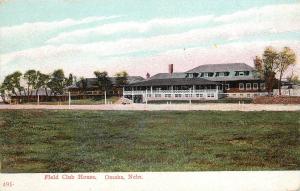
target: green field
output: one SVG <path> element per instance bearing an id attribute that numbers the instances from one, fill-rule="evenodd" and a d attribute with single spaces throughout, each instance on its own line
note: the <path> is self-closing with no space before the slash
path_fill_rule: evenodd
<path id="1" fill-rule="evenodd" d="M 216 170 L 300 170 L 300 112 L 213 112 L 203 111 L 179 112 L 163 111 L 159 112 L 117 111 L 57 111 L 35 110 L 24 111 L 2 110 L 0 114 L 0 150 L 1 172 L 76 172 L 131 171 L 193 171 Z"/>

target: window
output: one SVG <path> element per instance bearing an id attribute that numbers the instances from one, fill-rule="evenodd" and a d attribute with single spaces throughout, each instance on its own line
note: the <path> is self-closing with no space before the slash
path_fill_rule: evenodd
<path id="1" fill-rule="evenodd" d="M 224 77 L 224 72 L 220 72 L 219 75 L 220 77 Z"/>
<path id="2" fill-rule="evenodd" d="M 193 77 L 196 78 L 197 78 L 199 74 L 197 73 L 193 73 Z"/>
<path id="3" fill-rule="evenodd" d="M 250 98 L 252 96 L 249 94 L 247 94 L 247 98 Z"/>
<path id="4" fill-rule="evenodd" d="M 196 97 L 203 97 L 203 94 L 196 94 Z"/>
<path id="5" fill-rule="evenodd" d="M 220 73 L 218 72 L 216 72 L 216 77 L 218 77 Z"/>
<path id="6" fill-rule="evenodd" d="M 214 97 L 214 94 L 213 93 L 209 93 L 208 92 L 207 97 L 211 98 L 209 97 Z"/>
<path id="7" fill-rule="evenodd" d="M 253 83 L 253 90 L 257 90 L 258 88 L 258 83 Z"/>
<path id="8" fill-rule="evenodd" d="M 147 94 L 147 97 L 151 97 L 151 94 Z"/>
<path id="9" fill-rule="evenodd" d="M 246 71 L 244 72 L 245 76 L 249 76 L 250 72 L 248 71 Z"/>
<path id="10" fill-rule="evenodd" d="M 229 76 L 230 72 L 226 72 L 225 71 L 224 76 Z"/>
<path id="11" fill-rule="evenodd" d="M 176 98 L 181 97 L 181 94 L 175 94 L 175 96 Z"/>
<path id="12" fill-rule="evenodd" d="M 244 83 L 239 83 L 239 90 L 244 90 Z"/>
<path id="13" fill-rule="evenodd" d="M 208 73 L 204 73 L 204 77 L 208 77 Z"/>
<path id="14" fill-rule="evenodd" d="M 191 94 L 185 94 L 185 97 L 191 97 Z"/>
<path id="15" fill-rule="evenodd" d="M 170 98 L 171 96 L 171 94 L 165 94 L 166 99 L 167 98 Z"/>
<path id="16" fill-rule="evenodd" d="M 260 85 L 260 89 L 263 90 L 265 90 L 265 83 L 261 83 Z"/>
<path id="17" fill-rule="evenodd" d="M 229 84 L 225 84 L 225 88 L 226 90 L 230 90 L 230 85 Z"/>
<path id="18" fill-rule="evenodd" d="M 212 72 L 208 73 L 208 77 L 213 77 L 214 73 L 210 73 Z"/>
<path id="19" fill-rule="evenodd" d="M 204 73 L 202 73 L 201 72 L 200 77 L 204 77 Z"/>
<path id="20" fill-rule="evenodd" d="M 246 90 L 251 90 L 251 83 L 247 83 L 246 86 Z"/>
<path id="21" fill-rule="evenodd" d="M 161 94 L 155 94 L 156 99 L 157 97 L 161 97 Z"/>

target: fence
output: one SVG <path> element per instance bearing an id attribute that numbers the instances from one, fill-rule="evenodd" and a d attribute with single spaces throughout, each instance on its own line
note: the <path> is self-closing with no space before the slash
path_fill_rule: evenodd
<path id="1" fill-rule="evenodd" d="M 281 95 L 284 96 L 300 96 L 300 89 L 281 89 Z M 275 95 L 275 96 L 279 95 L 279 89 L 274 89 L 273 91 L 273 95 Z"/>

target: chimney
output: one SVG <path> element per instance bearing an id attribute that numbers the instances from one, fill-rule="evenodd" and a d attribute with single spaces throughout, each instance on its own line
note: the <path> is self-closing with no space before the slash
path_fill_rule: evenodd
<path id="1" fill-rule="evenodd" d="M 151 78 L 150 77 L 150 75 L 147 71 L 146 78 L 147 79 Z"/>
<path id="2" fill-rule="evenodd" d="M 173 73 L 173 64 L 169 64 L 168 67 L 169 65 L 169 74 L 172 75 Z"/>

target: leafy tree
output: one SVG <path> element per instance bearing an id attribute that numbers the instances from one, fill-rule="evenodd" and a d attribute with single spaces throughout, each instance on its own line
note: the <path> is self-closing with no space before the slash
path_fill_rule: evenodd
<path id="1" fill-rule="evenodd" d="M 87 89 L 87 79 L 83 77 L 80 77 L 80 79 L 78 83 L 77 82 L 77 86 L 82 90 L 80 91 L 86 91 Z"/>
<path id="2" fill-rule="evenodd" d="M 269 94 L 271 93 L 276 83 L 276 71 L 278 66 L 277 63 L 278 54 L 274 48 L 272 47 L 267 47 L 264 51 L 262 61 L 263 59 L 263 75 L 266 85 L 267 90 Z"/>
<path id="3" fill-rule="evenodd" d="M 129 82 L 127 82 L 128 78 L 128 73 L 126 71 L 122 71 L 120 72 L 119 72 L 115 74 L 116 78 L 116 83 L 117 87 L 120 87 L 125 85 Z"/>
<path id="4" fill-rule="evenodd" d="M 6 88 L 4 84 L 0 84 L 0 96 L 5 104 L 6 102 L 6 97 L 5 92 L 6 94 Z"/>
<path id="5" fill-rule="evenodd" d="M 256 72 L 256 76 L 262 79 L 263 77 L 263 61 L 261 57 L 257 56 L 256 56 L 254 60 L 254 65 Z"/>
<path id="6" fill-rule="evenodd" d="M 51 92 L 55 95 L 59 94 L 62 95 L 64 91 L 65 83 L 66 85 L 66 79 L 64 75 L 64 71 L 61 69 L 57 69 L 59 70 L 56 70 L 52 73 L 51 78 L 48 84 L 48 86 L 51 90 Z"/>
<path id="7" fill-rule="evenodd" d="M 98 82 L 98 86 L 100 90 L 105 91 L 107 91 L 111 89 L 112 85 L 112 83 L 109 77 L 108 78 L 108 73 L 105 71 L 101 72 L 99 71 L 95 71 L 94 74 L 97 78 Z"/>
<path id="8" fill-rule="evenodd" d="M 22 87 L 20 83 L 22 75 L 22 73 L 18 71 L 15 72 L 5 77 L 4 82 L 3 80 L 3 84 L 6 89 L 6 90 L 10 92 L 16 96 L 18 96 L 16 89 L 17 90 L 18 90 L 20 96 L 21 96 L 21 92 L 24 88 Z"/>
<path id="9" fill-rule="evenodd" d="M 32 94 L 32 88 L 33 90 L 36 86 L 38 82 L 38 72 L 35 70 L 29 70 L 25 72 L 23 78 L 25 79 L 27 86 L 27 95 L 29 100 L 29 96 L 33 95 Z"/>
<path id="10" fill-rule="evenodd" d="M 72 75 L 74 74 L 70 73 L 68 78 L 66 80 L 66 86 L 71 86 L 73 83 L 75 78 L 76 77 Z"/>
<path id="11" fill-rule="evenodd" d="M 44 74 L 38 71 L 38 79 L 35 87 L 36 91 L 36 97 L 38 94 L 38 92 L 40 88 L 44 88 L 46 95 L 47 97 L 48 95 L 48 90 L 47 92 L 49 81 L 50 83 L 51 76 L 47 74 Z"/>
<path id="12" fill-rule="evenodd" d="M 279 89 L 279 95 L 281 95 L 281 84 L 282 78 L 285 72 L 288 68 L 296 63 L 296 55 L 294 51 L 288 47 L 284 47 L 282 51 L 278 53 L 277 63 L 277 67 L 279 75 L 278 87 Z"/>

